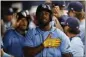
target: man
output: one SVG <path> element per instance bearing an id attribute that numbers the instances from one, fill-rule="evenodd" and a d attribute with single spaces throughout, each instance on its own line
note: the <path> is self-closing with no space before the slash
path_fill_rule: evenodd
<path id="1" fill-rule="evenodd" d="M 60 10 L 59 6 L 56 6 L 52 8 L 53 14 L 51 25 L 63 31 L 63 29 L 61 25 L 56 16 L 59 16 L 60 15 L 59 11 L 60 13 L 59 9 Z"/>
<path id="2" fill-rule="evenodd" d="M 15 57 L 23 57 L 23 53 L 22 48 L 24 42 L 25 36 L 27 30 L 26 30 L 28 27 L 29 19 L 27 19 L 25 12 L 19 12 L 18 14 L 17 12 L 16 20 L 17 18 L 16 24 L 15 22 L 16 26 L 15 29 L 11 29 L 6 32 L 3 39 L 4 49 L 4 51 L 8 53 L 9 54 L 13 55 Z"/>
<path id="3" fill-rule="evenodd" d="M 0 56 L 3 57 L 13 57 L 13 56 L 8 54 L 3 51 L 3 43 L 2 39 L 4 35 L 4 31 L 3 33 L 4 29 L 5 28 L 1 28 L 3 27 L 3 23 L 1 19 L 0 22 L 1 26 L 0 24 L 1 27 L 0 32 L 1 32 L 0 39 Z"/>
<path id="4" fill-rule="evenodd" d="M 23 47 L 25 57 L 62 57 L 60 56 L 65 57 L 72 57 L 72 53 L 71 55 L 70 51 L 71 53 L 70 48 L 70 43 L 69 39 L 63 32 L 58 29 L 54 27 L 50 26 L 50 21 L 52 21 L 52 12 L 50 6 L 45 4 L 40 4 L 42 5 L 39 5 L 36 12 L 36 17 L 38 22 L 38 26 L 40 26 L 36 28 L 28 31 L 24 46 L 24 49 Z M 48 43 L 47 47 L 46 48 L 45 41 L 48 39 L 50 38 L 46 44 Z M 61 41 L 60 47 L 58 44 L 60 43 L 57 41 Z M 53 46 L 54 44 L 54 48 Z M 58 40 L 59 39 L 61 40 Z M 59 43 L 56 43 L 57 42 Z M 36 50 L 37 49 L 39 50 Z"/>
<path id="5" fill-rule="evenodd" d="M 3 16 L 3 20 L 2 18 L 4 25 L 4 29 L 7 30 L 11 29 L 12 27 L 12 23 L 13 15 L 13 11 L 10 11 L 13 9 L 9 8 L 7 9 L 2 11 L 4 15 Z"/>
<path id="6" fill-rule="evenodd" d="M 12 28 L 12 21 L 11 23 L 13 16 L 13 12 L 9 10 L 11 9 L 9 8 L 10 9 L 2 10 L 2 16 L 1 23 L 1 27 L 2 39 L 6 31 Z"/>
<path id="7" fill-rule="evenodd" d="M 85 14 L 83 10 L 83 5 L 79 2 L 71 2 L 68 7 L 68 15 L 74 17 L 78 18 L 80 22 L 80 27 L 79 25 L 80 33 L 79 35 L 80 37 L 83 42 L 84 45 L 85 43 Z"/>
<path id="8" fill-rule="evenodd" d="M 66 22 L 65 25 L 64 30 L 67 35 L 70 39 L 71 43 L 71 47 L 73 55 L 73 57 L 83 57 L 84 55 L 84 47 L 83 43 L 80 38 L 80 37 L 76 35 L 80 33 L 79 26 L 79 20 L 78 19 L 73 17 L 69 17 Z M 77 41 L 77 42 L 76 43 L 76 41 Z"/>
<path id="9" fill-rule="evenodd" d="M 67 14 L 67 10 L 65 10 L 65 2 L 63 1 L 59 1 L 57 2 L 53 2 L 53 7 L 52 11 L 53 9 L 53 14 L 59 22 L 62 28 L 64 28 L 64 24 L 68 17 Z"/>

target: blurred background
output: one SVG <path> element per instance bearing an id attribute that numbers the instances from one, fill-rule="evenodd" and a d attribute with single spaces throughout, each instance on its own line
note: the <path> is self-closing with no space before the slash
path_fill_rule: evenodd
<path id="1" fill-rule="evenodd" d="M 10 8 L 15 8 L 13 9 L 15 13 L 16 10 L 20 11 L 24 10 L 28 10 L 32 13 L 35 12 L 38 5 L 41 4 L 45 3 L 47 1 L 1 1 L 1 19 L 3 19 L 3 15 L 5 14 L 6 10 Z M 68 5 L 68 4 L 73 1 L 65 1 L 66 8 L 65 6 L 66 9 Z M 83 5 L 85 9 L 85 2 L 83 1 L 79 1 L 83 4 Z M 55 3 L 59 1 L 52 1 L 52 3 L 56 2 Z"/>

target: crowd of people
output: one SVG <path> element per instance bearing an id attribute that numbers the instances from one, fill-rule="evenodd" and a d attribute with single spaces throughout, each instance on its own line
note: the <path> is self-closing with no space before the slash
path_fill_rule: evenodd
<path id="1" fill-rule="evenodd" d="M 5 12 L 4 17 L 5 18 L 1 19 L 1 42 L 1 57 L 84 57 L 85 55 L 84 47 L 85 45 L 85 15 L 84 8 L 82 4 L 83 3 L 77 2 L 70 2 L 66 10 L 65 7 L 65 3 L 62 1 L 58 1 L 55 3 L 46 3 L 38 5 L 37 10 L 36 8 L 35 17 L 34 15 L 32 19 L 32 17 L 29 13 L 29 10 L 23 10 L 19 12 L 13 12 L 9 10 L 11 9 L 7 9 L 6 14 Z M 30 26 L 34 26 L 33 25 L 35 26 L 31 28 Z M 33 24 L 30 23 L 32 22 Z M 18 10 L 17 8 L 16 10 Z"/>

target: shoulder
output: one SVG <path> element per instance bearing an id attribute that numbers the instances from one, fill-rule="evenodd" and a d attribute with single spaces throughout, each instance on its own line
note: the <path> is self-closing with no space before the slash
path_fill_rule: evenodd
<path id="1" fill-rule="evenodd" d="M 5 43 L 6 41 L 6 43 L 9 42 L 9 44 L 14 36 L 14 30 L 12 29 L 8 29 L 10 30 L 7 30 L 3 38 L 3 42 Z"/>
<path id="2" fill-rule="evenodd" d="M 73 37 L 72 41 L 81 41 L 80 37 Z"/>
<path id="3" fill-rule="evenodd" d="M 64 32 L 59 29 L 54 27 L 55 33 L 56 35 L 57 33 L 58 37 L 61 37 L 59 38 L 66 40 L 70 38 L 64 33 Z"/>
<path id="4" fill-rule="evenodd" d="M 52 29 L 58 32 L 61 32 L 61 30 L 55 27 L 52 27 Z"/>
<path id="5" fill-rule="evenodd" d="M 12 29 L 8 29 L 10 30 L 7 30 L 5 34 L 11 34 L 16 30 Z"/>
<path id="6" fill-rule="evenodd" d="M 14 29 L 10 29 L 6 31 L 3 38 L 6 39 L 4 38 L 8 39 L 12 38 L 15 34 L 15 30 Z"/>
<path id="7" fill-rule="evenodd" d="M 59 29 L 55 27 L 54 28 L 57 33 L 63 35 L 61 34 L 65 35 L 65 33 Z"/>
<path id="8" fill-rule="evenodd" d="M 83 44 L 80 37 L 74 37 L 71 41 L 72 44 L 80 45 L 84 45 Z"/>
<path id="9" fill-rule="evenodd" d="M 37 28 L 31 28 L 33 29 L 28 29 L 27 34 L 35 33 L 37 30 Z"/>
<path id="10" fill-rule="evenodd" d="M 31 29 L 28 29 L 26 36 L 26 38 L 32 37 L 30 38 L 35 37 L 33 36 L 37 33 L 37 29 L 35 28 Z"/>

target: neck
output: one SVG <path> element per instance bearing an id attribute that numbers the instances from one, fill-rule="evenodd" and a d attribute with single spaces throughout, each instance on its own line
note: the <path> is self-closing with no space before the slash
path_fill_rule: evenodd
<path id="1" fill-rule="evenodd" d="M 69 38 L 75 37 L 77 35 L 75 34 L 69 34 Z"/>
<path id="2" fill-rule="evenodd" d="M 51 28 L 50 24 L 47 25 L 43 27 L 38 27 L 42 30 L 45 31 L 49 31 Z"/>
<path id="3" fill-rule="evenodd" d="M 25 30 L 16 29 L 16 31 L 20 33 L 21 35 L 25 35 Z"/>
<path id="4" fill-rule="evenodd" d="M 83 18 L 84 19 L 80 19 L 80 23 L 81 22 L 85 19 Z"/>

